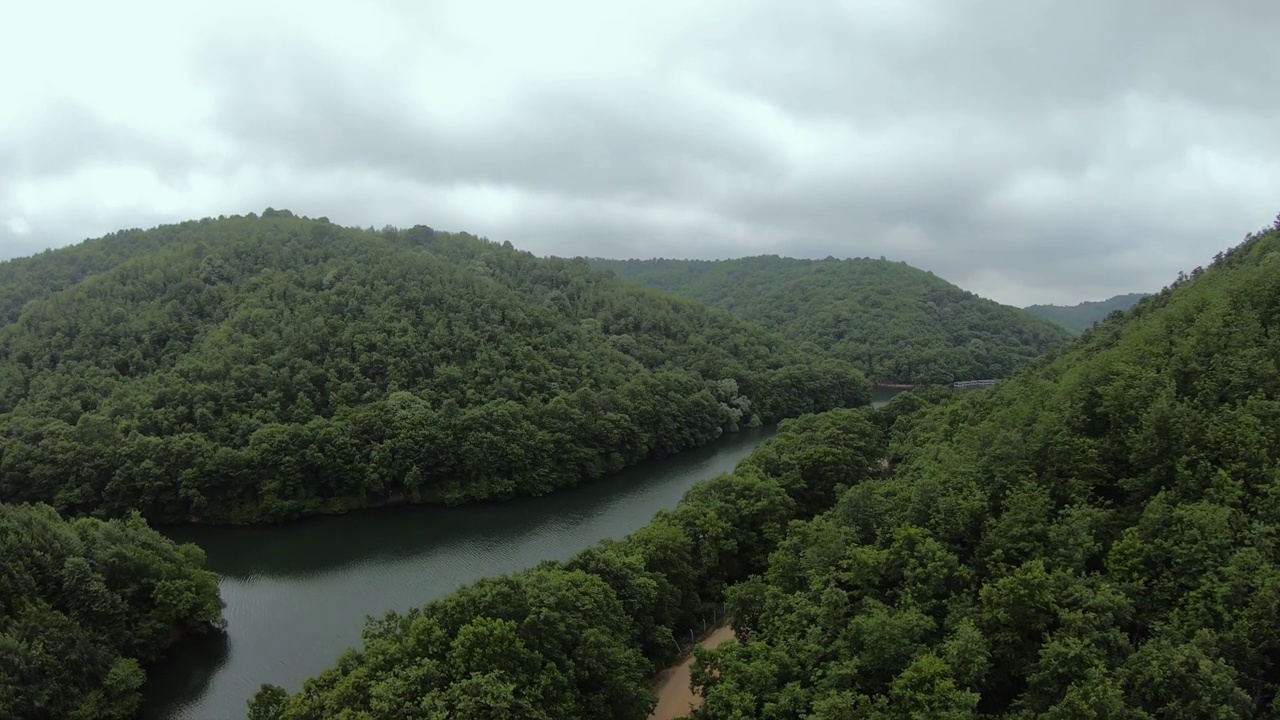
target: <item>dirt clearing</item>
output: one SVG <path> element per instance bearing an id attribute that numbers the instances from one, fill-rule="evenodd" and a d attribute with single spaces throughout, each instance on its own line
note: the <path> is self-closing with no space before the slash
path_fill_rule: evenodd
<path id="1" fill-rule="evenodd" d="M 665 669 L 656 676 L 653 690 L 658 698 L 658 702 L 649 720 L 673 720 L 687 715 L 694 709 L 701 706 L 702 698 L 691 691 L 689 687 L 691 666 L 694 659 L 691 651 L 680 664 Z M 734 637 L 732 629 L 726 626 L 716 629 L 699 644 L 704 647 L 713 648 Z"/>

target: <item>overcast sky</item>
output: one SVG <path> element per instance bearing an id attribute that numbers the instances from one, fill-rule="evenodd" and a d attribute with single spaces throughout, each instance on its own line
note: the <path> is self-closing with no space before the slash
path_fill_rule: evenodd
<path id="1" fill-rule="evenodd" d="M 1015 305 L 1100 299 L 1119 292 L 1155 290 L 1271 221 L 1280 210 L 1280 3 L 1273 0 L 863 0 L 851 1 L 673 0 L 318 2 L 67 2 L 44 0 L 7 7 L 0 42 L 0 258 L 21 255 L 125 228 L 278 207 L 351 225 L 427 225 L 485 235 L 542 254 L 624 257 L 727 257 L 767 253 L 806 257 L 885 256 L 927 269 L 980 294 Z"/>

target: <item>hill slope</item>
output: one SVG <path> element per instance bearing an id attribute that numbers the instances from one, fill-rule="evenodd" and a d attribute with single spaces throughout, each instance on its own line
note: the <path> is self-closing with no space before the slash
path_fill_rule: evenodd
<path id="1" fill-rule="evenodd" d="M 830 355 L 857 364 L 873 381 L 923 384 L 1006 377 L 1023 363 L 1069 341 L 1069 334 L 1056 326 L 1017 309 L 978 297 L 928 273 L 900 263 L 868 259 L 818 261 L 762 256 L 720 261 L 644 260 L 591 260 L 594 266 L 614 272 L 620 277 L 690 297 L 782 333 L 796 342 L 810 343 Z"/>
<path id="2" fill-rule="evenodd" d="M 1076 334 L 1084 331 L 1114 312 L 1124 312 L 1148 295 L 1144 293 L 1130 293 L 1131 294 L 1118 295 L 1102 301 L 1090 301 L 1071 306 L 1045 305 L 1033 305 L 1024 309 L 1028 312 L 1059 325 Z"/>
<path id="3" fill-rule="evenodd" d="M 694 675 L 705 691 L 706 705 L 699 718 L 763 717 L 784 706 L 789 717 L 1275 718 L 1280 707 L 1280 538 L 1280 222 L 1185 280 L 1085 333 L 1082 341 L 986 393 L 957 396 L 894 425 L 890 448 L 893 477 L 854 486 L 828 514 L 793 528 L 771 559 L 765 575 L 731 589 L 727 603 L 740 639 L 704 656 Z"/>
<path id="4" fill-rule="evenodd" d="M 203 633 L 223 623 L 216 575 L 204 568 L 204 552 L 194 545 L 177 546 L 136 517 L 108 522 L 93 519 L 63 520 L 48 506 L 0 504 L 0 718 L 123 718 L 135 716 L 141 700 L 139 690 L 145 679 L 142 665 L 156 660 L 177 638 L 189 633 Z"/>
<path id="5" fill-rule="evenodd" d="M 272 210 L 262 216 L 209 219 L 109 237 L 0 266 L 5 322 L 0 327 L 0 500 L 44 500 L 65 512 L 117 515 L 137 507 L 153 520 L 241 521 L 275 519 L 399 501 L 462 501 L 542 493 L 638 462 L 700 445 L 739 426 L 869 400 L 868 384 L 850 364 L 811 360 L 762 328 L 692 302 L 619 282 L 579 261 L 546 260 L 464 234 L 438 233 L 426 227 L 363 232 Z"/>
<path id="6" fill-rule="evenodd" d="M 653 705 L 648 673 L 676 656 L 679 642 L 727 613 L 738 637 L 713 651 L 695 651 L 694 682 L 707 701 L 696 718 L 1010 718 L 1275 718 L 1280 650 L 1280 222 L 1190 278 L 1087 332 L 1080 341 L 983 393 L 955 393 L 939 388 L 900 395 L 883 408 L 833 411 L 789 421 L 732 473 L 693 487 L 679 505 L 625 539 L 603 543 L 567 561 L 477 583 L 419 609 L 367 622 L 364 649 L 349 652 L 293 695 L 266 685 L 250 703 L 253 718 L 464 714 L 478 717 L 646 718 Z"/>

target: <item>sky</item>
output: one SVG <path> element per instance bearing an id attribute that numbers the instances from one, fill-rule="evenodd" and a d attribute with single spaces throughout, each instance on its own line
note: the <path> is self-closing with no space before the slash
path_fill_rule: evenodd
<path id="1" fill-rule="evenodd" d="M 120 229 L 276 208 L 356 226 L 424 225 L 505 240 L 539 255 L 710 258 L 771 254 L 799 257 L 887 257 L 927 269 L 971 291 L 1009 304 L 1070 303 L 1159 288 L 1274 220 L 1280 209 L 1280 61 L 1275 41 L 1280 5 L 1272 0 L 1197 1 L 1181 0 L 884 0 L 776 2 L 761 0 L 609 0 L 346 2 L 73 2 L 45 0 L 9 7 L 0 37 L 0 258 L 25 255 Z"/>

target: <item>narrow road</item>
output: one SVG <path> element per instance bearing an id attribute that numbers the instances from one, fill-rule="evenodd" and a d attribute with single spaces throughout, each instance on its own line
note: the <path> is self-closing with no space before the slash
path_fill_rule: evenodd
<path id="1" fill-rule="evenodd" d="M 689 687 L 691 675 L 690 671 L 694 658 L 691 652 L 680 664 L 663 670 L 656 678 L 654 692 L 658 698 L 658 702 L 649 720 L 673 720 L 688 715 L 692 710 L 701 706 L 702 698 L 691 691 Z M 714 648 L 726 641 L 735 638 L 732 629 L 726 626 L 717 629 L 699 644 L 704 647 Z"/>

